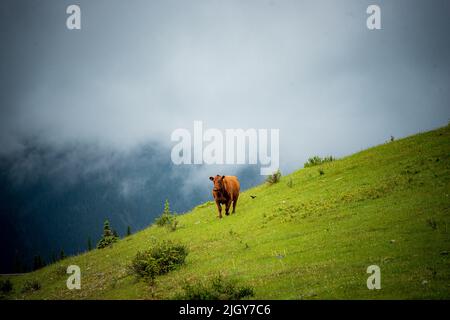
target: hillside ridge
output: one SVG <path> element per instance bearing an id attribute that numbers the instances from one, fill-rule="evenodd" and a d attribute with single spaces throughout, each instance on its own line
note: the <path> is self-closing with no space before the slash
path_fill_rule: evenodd
<path id="1" fill-rule="evenodd" d="M 302 169 L 281 178 L 281 182 L 271 185 L 263 184 L 241 193 L 235 214 L 219 219 L 213 201 L 201 204 L 185 214 L 177 216 L 179 222 L 175 231 L 154 225 L 121 240 L 110 248 L 95 250 L 68 258 L 31 273 L 20 276 L 8 277 L 13 283 L 13 292 L 3 297 L 9 299 L 170 299 L 182 291 L 185 283 L 207 282 L 218 274 L 254 289 L 256 299 L 450 299 L 450 236 L 449 232 L 450 216 L 450 126 L 441 128 L 379 145 L 328 163 Z M 153 285 L 129 274 L 129 265 L 135 254 L 164 239 L 184 244 L 188 247 L 189 253 L 183 266 L 157 278 Z M 67 275 L 65 271 L 68 265 L 78 265 L 82 272 L 82 290 L 68 290 L 66 286 Z M 382 276 L 382 290 L 367 290 L 367 269 L 371 265 L 379 265 Z M 40 290 L 24 292 L 20 290 L 28 280 L 37 280 L 41 286 Z"/>

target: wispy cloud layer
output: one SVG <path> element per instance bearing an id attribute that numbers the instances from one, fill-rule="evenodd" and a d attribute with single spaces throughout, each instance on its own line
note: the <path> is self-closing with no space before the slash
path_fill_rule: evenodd
<path id="1" fill-rule="evenodd" d="M 202 120 L 209 128 L 280 128 L 282 167 L 288 171 L 299 167 L 307 157 L 316 154 L 343 155 L 383 141 L 391 135 L 401 136 L 444 124 L 449 120 L 450 46 L 447 32 L 450 28 L 448 1 L 378 1 L 382 11 L 382 31 L 368 31 L 365 25 L 367 1 L 248 1 L 135 1 L 131 4 L 120 1 L 80 1 L 82 13 L 82 31 L 70 31 L 65 28 L 65 2 L 3 2 L 0 23 L 2 47 L 0 58 L 2 91 L 0 95 L 0 142 L 3 155 L 19 150 L 26 139 L 39 139 L 56 146 L 77 142 L 99 143 L 124 151 L 149 141 L 170 147 L 170 133 L 179 126 L 191 129 L 194 120 Z"/>

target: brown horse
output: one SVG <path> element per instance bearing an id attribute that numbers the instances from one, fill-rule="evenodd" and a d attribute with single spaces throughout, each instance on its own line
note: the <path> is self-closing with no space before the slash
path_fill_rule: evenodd
<path id="1" fill-rule="evenodd" d="M 236 176 L 222 176 L 216 175 L 216 177 L 209 177 L 210 180 L 213 181 L 213 187 L 212 194 L 218 209 L 218 217 L 222 219 L 222 204 L 225 204 L 225 214 L 229 216 L 229 209 L 233 203 L 233 208 L 232 213 L 235 213 L 236 206 L 239 195 L 240 188 L 240 184 Z"/>

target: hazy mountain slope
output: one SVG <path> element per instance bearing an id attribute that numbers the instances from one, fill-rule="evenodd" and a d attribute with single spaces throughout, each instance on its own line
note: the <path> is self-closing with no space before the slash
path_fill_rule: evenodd
<path id="1" fill-rule="evenodd" d="M 381 145 L 328 164 L 301 170 L 282 178 L 281 182 L 272 186 L 262 185 L 242 193 L 236 213 L 220 220 L 216 218 L 216 208 L 212 202 L 206 203 L 179 217 L 180 227 L 174 232 L 156 225 L 122 240 L 110 249 L 96 250 L 76 257 L 72 257 L 33 273 L 17 277 L 10 277 L 14 284 L 14 291 L 9 298 L 103 299 L 107 298 L 166 299 L 181 291 L 182 283 L 208 279 L 220 273 L 241 283 L 254 287 L 257 298 L 273 299 L 356 298 L 450 298 L 450 233 L 450 126 Z M 148 248 L 152 242 L 169 239 L 186 244 L 190 251 L 185 265 L 169 274 L 158 277 L 155 285 L 151 286 L 127 273 L 127 266 L 137 251 Z M 82 272 L 82 290 L 67 290 L 64 268 L 71 264 L 80 265 Z M 376 264 L 381 268 L 382 290 L 367 290 L 367 266 Z M 36 278 L 42 285 L 41 290 L 23 295 L 20 290 L 24 282 Z M 325 174 L 319 174 L 319 167 Z"/>
<path id="2" fill-rule="evenodd" d="M 40 144 L 36 141 L 28 141 L 22 152 L 0 160 L 0 273 L 14 272 L 13 265 L 16 256 L 30 269 L 33 256 L 39 254 L 47 261 L 54 255 L 58 256 L 62 248 L 67 256 L 83 252 L 87 249 L 88 237 L 95 246 L 101 235 L 104 220 L 109 219 L 113 228 L 121 235 L 125 235 L 128 225 L 134 231 L 141 230 L 151 224 L 162 211 L 165 199 L 169 199 L 175 212 L 184 212 L 210 198 L 209 184 L 202 185 L 191 181 L 191 177 L 203 173 L 205 182 L 209 182 L 208 176 L 221 171 L 206 172 L 201 166 L 174 166 L 170 158 L 170 150 L 161 146 L 150 144 L 139 146 L 132 150 L 124 152 L 89 144 L 78 144 L 55 147 Z M 243 186 L 247 188 L 260 182 L 262 177 L 254 174 L 259 169 L 254 166 L 241 166 L 240 170 Z"/>

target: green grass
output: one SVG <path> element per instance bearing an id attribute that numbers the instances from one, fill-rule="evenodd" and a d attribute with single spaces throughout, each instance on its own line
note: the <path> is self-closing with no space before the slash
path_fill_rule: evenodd
<path id="1" fill-rule="evenodd" d="M 218 219 L 215 205 L 211 201 L 201 205 L 186 214 L 178 217 L 178 229 L 173 232 L 166 228 L 152 226 L 120 241 L 111 247 L 69 258 L 32 273 L 20 276 L 9 277 L 14 285 L 13 291 L 5 298 L 14 299 L 169 299 L 181 293 L 186 283 L 205 282 L 220 275 L 235 282 L 239 285 L 254 288 L 254 299 L 450 299 L 450 197 L 450 126 L 442 128 L 381 145 L 335 161 L 299 170 L 273 185 L 264 184 L 242 193 L 235 214 Z M 187 245 L 189 252 L 185 264 L 173 271 L 158 277 L 153 285 L 128 274 L 127 267 L 137 252 L 148 249 L 154 242 L 170 240 Z M 82 277 L 81 290 L 67 290 L 64 269 L 72 263 L 81 267 Z M 381 290 L 367 290 L 367 267 L 373 264 L 381 267 Z M 37 279 L 41 285 L 41 290 L 22 293 L 21 289 L 26 280 Z"/>

